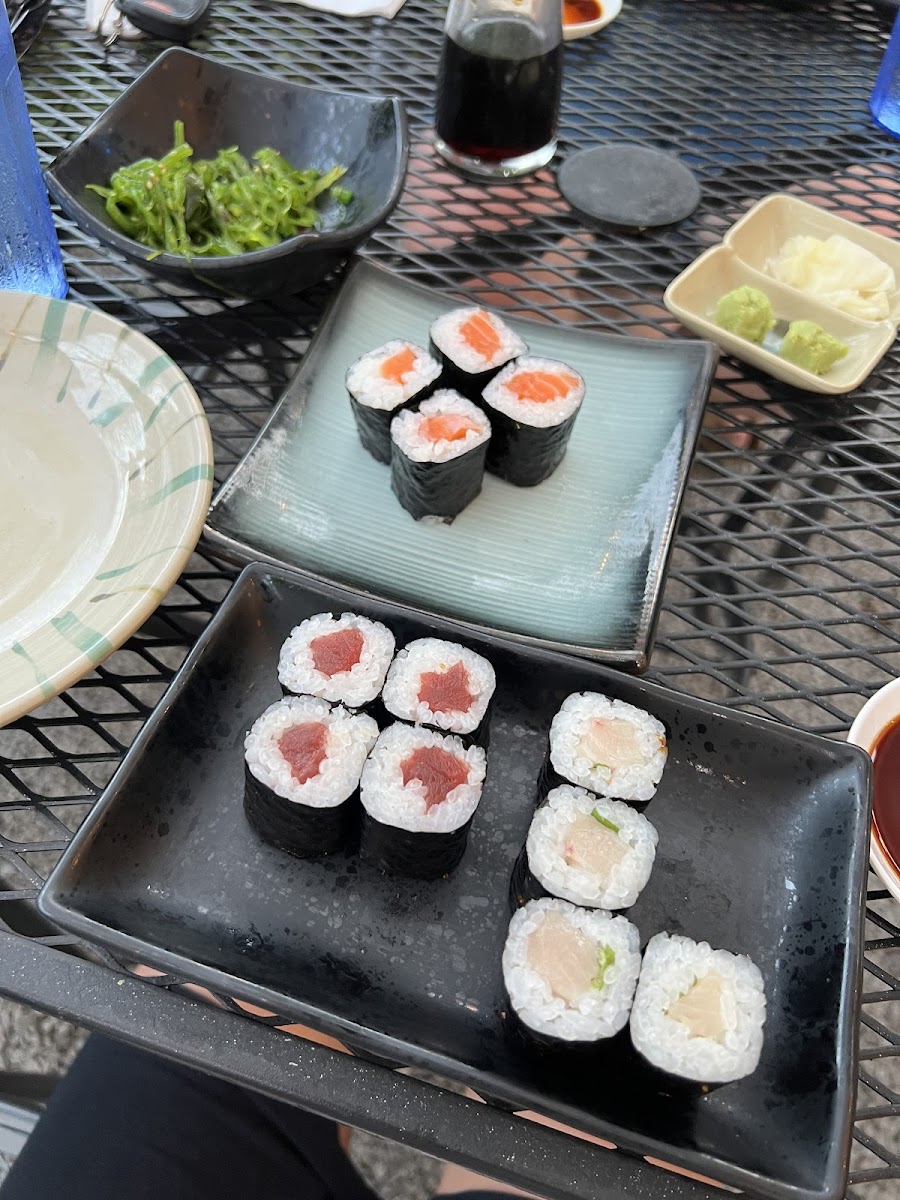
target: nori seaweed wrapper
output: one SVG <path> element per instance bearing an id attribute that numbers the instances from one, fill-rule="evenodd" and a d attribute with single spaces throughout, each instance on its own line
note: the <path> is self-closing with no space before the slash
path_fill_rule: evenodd
<path id="1" fill-rule="evenodd" d="M 430 396 L 440 382 L 440 378 L 436 381 L 427 385 L 407 401 L 389 410 L 374 408 L 361 403 L 348 391 L 349 398 L 361 444 L 376 460 L 387 465 L 391 460 L 391 447 L 390 426 L 393 419 L 405 409 L 414 407 Z"/>
<path id="2" fill-rule="evenodd" d="M 539 776 L 538 787 L 538 806 L 545 800 L 549 792 L 560 785 L 567 784 L 581 788 L 591 794 L 619 801 L 639 812 L 643 811 L 651 801 L 641 801 L 616 797 L 607 797 L 605 793 L 596 789 L 586 788 L 584 784 L 571 779 L 558 772 L 552 764 L 550 753 L 550 747 L 548 746 Z"/>
<path id="3" fill-rule="evenodd" d="M 393 490 L 403 508 L 417 520 L 427 516 L 438 516 L 448 523 L 479 495 L 482 488 L 486 457 L 490 444 L 489 440 L 443 463 L 417 462 L 409 458 L 392 442 L 391 470 Z"/>
<path id="4" fill-rule="evenodd" d="M 280 796 L 254 776 L 245 762 L 245 790 L 244 803 L 245 813 L 250 824 L 263 840 L 293 855 L 300 857 L 315 857 L 333 852 L 344 846 L 357 832 L 359 815 L 358 790 L 338 806 L 327 808 L 319 808 L 288 800 Z"/>
<path id="5" fill-rule="evenodd" d="M 363 809 L 360 850 L 361 858 L 376 868 L 390 874 L 397 874 L 425 880 L 434 880 L 449 874 L 460 862 L 464 854 L 472 818 L 456 829 L 448 832 L 413 832 L 379 822 Z"/>
<path id="6" fill-rule="evenodd" d="M 538 801 L 536 807 L 541 805 L 550 791 L 563 784 L 568 784 L 574 786 L 581 786 L 558 772 L 551 762 L 550 749 L 548 745 L 544 758 L 538 782 Z"/>
<path id="7" fill-rule="evenodd" d="M 443 370 L 440 380 L 440 387 L 453 389 L 484 409 L 481 393 L 494 377 L 511 362 L 516 355 L 511 355 L 509 359 L 497 366 L 486 370 L 474 373 L 467 372 L 435 344 L 434 339 L 429 339 L 429 350 L 430 354 L 441 363 Z"/>
<path id="8" fill-rule="evenodd" d="M 371 715 L 382 729 L 385 723 L 391 723 L 395 718 L 388 717 L 381 701 L 380 695 L 364 705 L 352 706 L 342 699 L 331 701 L 319 696 L 312 696 L 312 693 L 304 692 L 295 692 L 279 681 L 282 698 L 309 696 L 328 706 L 332 709 L 343 707 L 348 714 L 355 715 Z"/>
<path id="9" fill-rule="evenodd" d="M 482 407 L 491 420 L 492 434 L 488 447 L 486 470 L 516 486 L 529 487 L 538 485 L 554 472 L 564 457 L 572 430 L 579 410 L 557 426 L 538 427 L 519 422 L 483 402 Z"/>
<path id="10" fill-rule="evenodd" d="M 527 1056 L 538 1071 L 547 1070 L 547 1080 L 555 1083 L 560 1069 L 575 1070 L 580 1078 L 615 1078 L 618 1101 L 626 1111 L 640 1113 L 651 1096 L 668 1097 L 685 1107 L 680 1117 L 690 1123 L 694 1101 L 724 1086 L 718 1083 L 700 1083 L 662 1071 L 651 1064 L 633 1047 L 628 1024 L 611 1037 L 592 1040 L 564 1040 L 535 1030 L 525 1023 L 514 1008 L 504 987 L 506 1005 L 504 1025 L 507 1036 L 518 1052 Z"/>
<path id="11" fill-rule="evenodd" d="M 635 1060 L 635 1069 L 632 1082 L 639 1081 L 643 1095 L 655 1094 L 672 1098 L 682 1103 L 688 1102 L 711 1093 L 726 1085 L 721 1082 L 708 1083 L 689 1079 L 663 1070 L 648 1061 L 632 1045 L 631 1052 Z M 628 1025 L 622 1032 L 628 1033 Z"/>
<path id="12" fill-rule="evenodd" d="M 627 1022 L 624 1028 L 609 1038 L 569 1040 L 560 1038 L 535 1030 L 523 1020 L 513 1006 L 505 987 L 507 1019 L 505 1023 L 508 1035 L 519 1047 L 522 1052 L 527 1053 L 555 1070 L 561 1067 L 583 1071 L 590 1068 L 605 1078 L 609 1073 L 607 1064 L 619 1061 L 620 1055 L 624 1060 L 645 1062 L 631 1046 Z"/>
<path id="13" fill-rule="evenodd" d="M 509 902 L 511 913 L 524 906 L 528 901 L 547 898 L 552 895 L 531 872 L 528 862 L 527 849 L 523 846 L 513 868 L 510 879 Z"/>

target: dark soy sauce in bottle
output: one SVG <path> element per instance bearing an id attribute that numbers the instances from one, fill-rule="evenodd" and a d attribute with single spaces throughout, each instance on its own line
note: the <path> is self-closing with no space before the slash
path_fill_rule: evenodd
<path id="1" fill-rule="evenodd" d="M 514 176 L 532 171 L 550 161 L 556 148 L 556 129 L 562 80 L 561 3 L 550 0 L 525 0 L 511 7 L 496 0 L 451 0 L 438 79 L 435 128 L 437 149 L 449 162 L 470 173 L 494 177 Z"/>

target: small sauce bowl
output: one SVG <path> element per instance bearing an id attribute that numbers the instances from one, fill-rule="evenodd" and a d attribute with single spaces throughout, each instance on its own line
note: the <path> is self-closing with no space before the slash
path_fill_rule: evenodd
<path id="1" fill-rule="evenodd" d="M 868 700 L 855 719 L 846 739 L 869 753 L 876 761 L 874 776 L 876 789 L 875 818 L 872 825 L 870 845 L 870 864 L 896 900 L 900 903 L 900 867 L 896 861 L 900 856 L 900 847 L 892 840 L 886 842 L 877 820 L 878 809 L 885 802 L 885 796 L 878 793 L 879 774 L 878 759 L 879 747 L 893 756 L 894 746 L 884 740 L 894 726 L 893 739 L 900 737 L 900 677 L 885 685 Z M 893 830 L 897 829 L 897 814 L 893 814 Z M 897 781 L 898 801 L 900 804 L 900 780 Z M 885 832 L 890 838 L 889 825 L 885 823 Z"/>
<path id="2" fill-rule="evenodd" d="M 606 26 L 620 14 L 622 7 L 622 0 L 563 0 L 563 35 L 565 41 L 575 40 L 591 35 Z"/>

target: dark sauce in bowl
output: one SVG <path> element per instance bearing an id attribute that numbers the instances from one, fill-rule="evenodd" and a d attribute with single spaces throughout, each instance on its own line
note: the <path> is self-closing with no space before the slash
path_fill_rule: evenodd
<path id="1" fill-rule="evenodd" d="M 598 0 L 564 0 L 563 9 L 563 25 L 570 25 L 580 24 L 594 21 L 602 18 L 602 7 Z"/>
<path id="2" fill-rule="evenodd" d="M 874 767 L 874 786 L 873 817 L 876 833 L 886 853 L 900 874 L 900 716 L 882 731 L 872 751 Z"/>

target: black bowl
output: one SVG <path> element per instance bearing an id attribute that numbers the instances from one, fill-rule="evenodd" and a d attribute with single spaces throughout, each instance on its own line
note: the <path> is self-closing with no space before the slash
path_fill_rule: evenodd
<path id="1" fill-rule="evenodd" d="M 350 253 L 395 207 L 402 189 L 408 158 L 408 138 L 404 109 L 398 98 L 345 94 L 310 88 L 226 65 L 181 48 L 166 50 L 45 170 L 49 193 L 80 226 L 150 272 L 195 286 L 199 283 L 233 295 L 260 296 L 295 293 L 317 282 Z M 264 146 L 273 146 L 298 168 L 345 166 L 348 172 L 341 183 L 354 193 L 347 211 L 326 200 L 321 206 L 323 228 L 298 234 L 275 247 L 223 257 L 186 258 L 166 252 L 148 261 L 149 250 L 114 226 L 105 211 L 103 199 L 86 187 L 88 183 L 107 184 L 114 170 L 143 157 L 159 157 L 172 147 L 174 120 L 184 120 L 186 137 L 198 157 L 214 157 L 218 150 L 235 144 L 247 156 Z"/>

